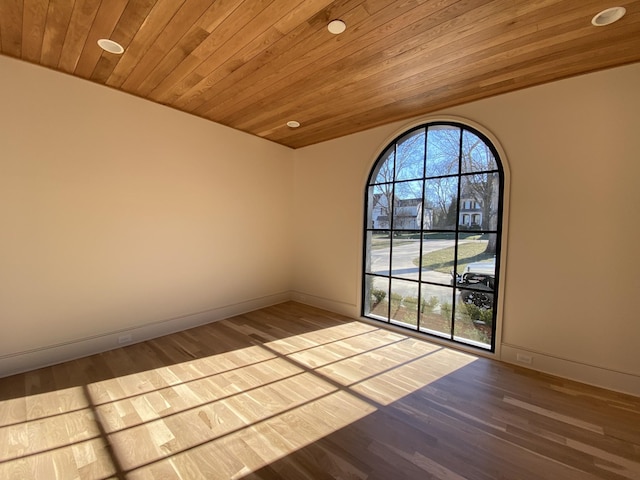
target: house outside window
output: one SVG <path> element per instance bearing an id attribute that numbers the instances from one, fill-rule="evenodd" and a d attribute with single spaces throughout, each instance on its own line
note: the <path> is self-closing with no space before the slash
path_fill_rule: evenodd
<path id="1" fill-rule="evenodd" d="M 504 174 L 496 148 L 485 135 L 470 126 L 455 122 L 431 122 L 411 129 L 398 137 L 386 147 L 373 166 L 366 186 L 365 209 L 362 308 L 363 316 L 430 335 L 492 351 L 495 347 L 497 296 L 500 273 L 500 255 Z"/>

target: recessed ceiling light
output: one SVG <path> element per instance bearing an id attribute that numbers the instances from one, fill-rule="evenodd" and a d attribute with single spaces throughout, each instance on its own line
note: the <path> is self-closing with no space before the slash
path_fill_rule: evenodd
<path id="1" fill-rule="evenodd" d="M 124 48 L 118 43 L 112 40 L 108 39 L 100 39 L 96 42 L 102 49 L 110 53 L 117 54 L 121 54 L 124 52 Z"/>
<path id="2" fill-rule="evenodd" d="M 626 11 L 625 7 L 614 7 L 602 11 L 593 17 L 591 23 L 595 26 L 604 26 L 609 25 L 619 20 L 625 15 Z"/>
<path id="3" fill-rule="evenodd" d="M 302 125 L 297 121 L 295 121 L 291 120 L 293 121 L 289 121 L 285 124 L 290 128 L 294 129 L 297 128 L 298 128 Z"/>
<path id="4" fill-rule="evenodd" d="M 335 35 L 343 33 L 346 29 L 346 25 L 344 21 L 337 19 L 330 22 L 327 27 L 330 33 L 335 34 Z"/>

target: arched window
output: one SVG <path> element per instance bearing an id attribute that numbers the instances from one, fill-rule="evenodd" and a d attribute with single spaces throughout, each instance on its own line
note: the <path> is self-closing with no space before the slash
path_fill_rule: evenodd
<path id="1" fill-rule="evenodd" d="M 472 127 L 456 122 L 443 121 L 423 124 L 404 133 L 387 146 L 375 163 L 368 180 L 365 196 L 365 212 L 362 315 L 367 317 L 491 351 L 495 350 L 496 312 L 500 267 L 500 257 L 504 180 L 503 168 L 496 148 L 486 136 Z"/>

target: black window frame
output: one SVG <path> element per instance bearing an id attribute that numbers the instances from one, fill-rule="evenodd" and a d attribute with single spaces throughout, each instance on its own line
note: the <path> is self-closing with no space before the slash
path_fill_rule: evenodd
<path id="1" fill-rule="evenodd" d="M 362 317 L 389 324 L 401 328 L 405 328 L 425 336 L 446 340 L 462 346 L 495 353 L 496 347 L 496 335 L 498 319 L 499 296 L 502 267 L 501 262 L 505 183 L 505 175 L 503 161 L 499 152 L 491 139 L 480 130 L 464 122 L 447 120 L 437 120 L 419 124 L 402 132 L 384 147 L 371 167 L 364 190 L 363 255 L 362 259 L 361 312 Z M 393 322 L 391 316 L 391 301 L 388 302 L 388 312 L 385 320 L 367 314 L 367 277 L 382 277 L 388 279 L 387 298 L 391 299 L 393 279 L 416 283 L 418 287 L 418 299 L 420 299 L 422 284 L 431 284 L 422 280 L 422 268 L 418 267 L 418 280 L 393 275 L 393 235 L 395 231 L 406 232 L 406 229 L 395 229 L 393 223 L 393 203 L 390 207 L 391 216 L 385 228 L 375 228 L 369 225 L 369 209 L 370 187 L 381 184 L 375 182 L 380 165 L 387 161 L 389 149 L 393 147 L 397 152 L 397 146 L 401 140 L 407 138 L 414 132 L 424 129 L 425 133 L 424 163 L 421 177 L 415 179 L 423 182 L 422 199 L 424 196 L 427 180 L 443 176 L 427 176 L 427 148 L 429 128 L 438 126 L 460 128 L 458 160 L 458 170 L 456 174 L 445 175 L 457 179 L 457 202 L 455 230 L 425 229 L 423 218 L 419 227 L 415 231 L 420 233 L 420 243 L 419 252 L 422 259 L 424 232 L 449 233 L 455 234 L 454 272 L 458 272 L 458 248 L 460 240 L 460 233 L 467 233 L 471 230 L 461 229 L 460 218 L 462 207 L 461 186 L 463 177 L 473 174 L 498 174 L 498 205 L 496 229 L 480 229 L 478 233 L 496 235 L 495 274 L 493 285 L 493 319 L 491 329 L 491 341 L 489 349 L 478 345 L 472 341 L 461 341 L 455 339 L 456 305 L 456 290 L 460 291 L 458 284 L 452 285 L 453 295 L 450 332 L 448 337 L 431 334 L 420 329 L 420 306 L 417 307 L 415 328 L 406 327 Z M 496 163 L 496 170 L 490 170 L 474 172 L 463 172 L 462 163 L 463 131 L 467 131 L 481 139 L 489 149 Z M 374 232 L 389 232 L 389 267 L 388 276 L 366 271 L 370 235 Z M 407 179 L 398 179 L 394 160 L 392 181 L 387 183 L 392 184 L 395 192 L 395 184 L 407 182 Z M 471 206 L 475 205 L 472 200 Z"/>

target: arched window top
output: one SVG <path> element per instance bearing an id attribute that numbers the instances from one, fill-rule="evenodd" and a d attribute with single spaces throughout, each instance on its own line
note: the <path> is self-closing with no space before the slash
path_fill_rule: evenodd
<path id="1" fill-rule="evenodd" d="M 362 315 L 368 317 L 489 350 L 495 349 L 495 336 L 504 177 L 498 152 L 487 136 L 471 126 L 459 122 L 443 121 L 419 125 L 401 134 L 386 147 L 375 162 L 368 179 L 366 195 Z"/>
<path id="2" fill-rule="evenodd" d="M 380 184 L 398 181 L 495 171 L 501 170 L 501 164 L 496 160 L 498 156 L 495 148 L 488 138 L 471 127 L 451 122 L 438 122 L 417 127 L 403 134 L 391 143 L 378 158 L 370 176 L 369 184 Z"/>

